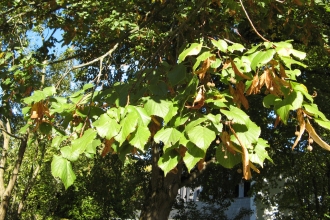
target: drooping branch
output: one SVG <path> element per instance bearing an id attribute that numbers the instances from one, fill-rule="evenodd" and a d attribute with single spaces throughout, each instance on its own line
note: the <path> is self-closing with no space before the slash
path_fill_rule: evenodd
<path id="1" fill-rule="evenodd" d="M 242 1 L 243 0 L 239 0 L 243 10 L 250 24 L 257 35 L 263 40 L 267 42 L 271 42 L 269 40 L 265 38 L 258 32 L 250 18 L 246 10 Z"/>

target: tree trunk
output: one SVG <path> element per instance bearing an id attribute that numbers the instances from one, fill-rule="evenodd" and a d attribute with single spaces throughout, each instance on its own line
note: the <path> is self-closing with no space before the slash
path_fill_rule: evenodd
<path id="1" fill-rule="evenodd" d="M 157 164 L 159 157 L 159 152 L 157 144 L 153 143 L 152 150 L 152 170 L 151 177 L 149 185 L 149 191 L 141 211 L 140 220 L 167 220 L 173 205 L 176 199 L 181 182 L 182 164 L 178 164 L 177 168 L 178 168 L 177 172 L 172 172 L 168 173 L 165 178 L 163 171 L 159 168 Z"/>
<path id="2" fill-rule="evenodd" d="M 24 138 L 21 139 L 21 141 L 17 157 L 13 171 L 8 184 L 5 190 L 2 194 L 1 196 L 0 213 L 0 220 L 4 220 L 6 216 L 9 205 L 11 194 L 13 190 L 16 183 L 17 177 L 23 160 L 24 154 L 26 150 L 27 144 L 27 135 L 25 135 Z"/>
<path id="3" fill-rule="evenodd" d="M 145 202 L 141 211 L 140 220 L 167 220 L 177 196 L 179 188 L 179 183 L 180 177 L 179 173 L 175 174 L 170 172 L 165 178 L 161 171 L 159 177 L 157 180 L 158 186 L 156 190 L 152 190 L 147 197 Z M 151 180 L 154 181 L 156 180 Z"/>
<path id="4" fill-rule="evenodd" d="M 184 166 L 183 162 L 178 163 L 176 169 L 170 172 L 164 177 L 163 171 L 158 167 L 159 153 L 159 149 L 157 148 L 157 144 L 153 143 L 152 150 L 152 169 L 151 178 L 149 184 L 149 191 L 145 201 L 142 208 L 140 216 L 140 220 L 167 220 L 172 209 L 173 204 L 175 203 L 178 192 L 179 189 L 191 183 L 204 172 L 208 165 L 214 162 L 216 159 L 212 158 L 205 163 L 203 169 L 195 169 L 191 170 L 189 174 L 182 175 L 182 173 Z"/>

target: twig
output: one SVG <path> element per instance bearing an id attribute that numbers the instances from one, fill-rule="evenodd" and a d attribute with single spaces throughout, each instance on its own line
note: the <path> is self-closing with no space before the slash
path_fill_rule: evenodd
<path id="1" fill-rule="evenodd" d="M 82 67 L 87 66 L 96 62 L 100 60 L 102 60 L 107 56 L 112 54 L 115 49 L 116 51 L 117 46 L 118 48 L 118 43 L 116 43 L 113 48 L 108 51 L 108 52 L 101 56 L 89 62 L 75 66 L 73 66 L 71 70 L 77 69 Z"/>
<path id="2" fill-rule="evenodd" d="M 23 140 L 23 138 L 21 137 L 19 137 L 13 134 L 6 131 L 5 129 L 1 128 L 0 129 L 0 130 L 7 134 L 8 135 L 14 138 L 21 140 Z"/>
<path id="3" fill-rule="evenodd" d="M 242 0 L 239 0 L 241 4 L 243 10 L 247 18 L 256 34 L 262 39 L 267 42 L 271 42 L 265 38 L 257 31 L 250 18 L 249 17 L 249 16 L 243 4 Z"/>

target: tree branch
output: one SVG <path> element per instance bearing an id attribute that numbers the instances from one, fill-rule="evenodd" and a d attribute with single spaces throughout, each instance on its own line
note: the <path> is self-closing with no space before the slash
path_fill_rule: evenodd
<path id="1" fill-rule="evenodd" d="M 104 59 L 106 56 L 111 55 L 118 46 L 118 43 L 116 43 L 113 48 L 108 51 L 108 52 L 101 56 L 89 62 L 75 66 L 73 66 L 71 70 L 77 69 L 82 67 L 87 66 L 96 62 Z"/>
<path id="2" fill-rule="evenodd" d="M 253 24 L 253 23 L 250 18 L 243 4 L 242 0 L 239 0 L 243 10 L 247 18 L 256 34 L 262 39 L 267 42 L 271 42 L 270 41 L 262 36 L 257 30 Z"/>

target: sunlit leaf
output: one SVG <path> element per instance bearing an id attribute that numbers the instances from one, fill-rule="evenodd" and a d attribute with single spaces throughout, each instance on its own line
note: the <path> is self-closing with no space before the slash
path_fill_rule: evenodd
<path id="1" fill-rule="evenodd" d="M 144 152 L 145 150 L 145 146 L 147 143 L 151 134 L 148 128 L 149 127 L 142 126 L 138 126 L 138 127 L 135 132 L 133 132 L 130 138 L 131 138 L 129 142 L 132 145 L 138 149 Z"/>
<path id="2" fill-rule="evenodd" d="M 185 163 L 188 170 L 189 171 L 194 168 L 199 161 L 203 158 L 205 157 L 205 152 L 201 149 L 194 145 L 193 143 L 189 142 L 188 142 L 186 146 L 187 150 L 188 149 L 185 153 L 185 155 L 183 158 L 184 163 Z"/>
<path id="3" fill-rule="evenodd" d="M 250 161 L 254 163 L 258 164 L 262 167 L 263 167 L 265 159 L 267 159 L 272 162 L 273 162 L 271 158 L 269 156 L 266 150 L 269 146 L 267 142 L 268 141 L 262 140 L 264 139 L 259 138 L 256 145 L 254 146 L 253 151 L 250 152 L 249 157 Z"/>
<path id="4" fill-rule="evenodd" d="M 72 169 L 71 162 L 66 159 L 60 156 L 54 155 L 53 158 L 51 165 L 51 171 L 53 176 L 55 177 L 59 177 L 63 183 L 66 189 L 70 186 L 72 185 L 76 178 L 76 177 Z"/>
<path id="5" fill-rule="evenodd" d="M 227 42 L 221 39 L 217 41 L 213 39 L 212 41 L 211 39 L 212 44 L 217 47 L 220 51 L 225 52 L 227 51 L 228 46 Z"/>
<path id="6" fill-rule="evenodd" d="M 177 130 L 178 129 L 172 128 L 164 128 L 159 131 L 158 131 L 154 137 L 154 139 L 156 143 L 160 143 L 160 142 L 164 143 L 164 151 L 168 148 L 174 145 L 175 144 L 179 141 L 182 134 L 182 133 Z"/>
<path id="7" fill-rule="evenodd" d="M 188 135 L 190 141 L 196 145 L 196 146 L 205 151 L 207 150 L 211 143 L 211 142 L 215 140 L 216 136 L 215 132 L 205 127 L 199 126 L 197 126 L 187 131 L 187 135 Z"/>
<path id="8" fill-rule="evenodd" d="M 202 47 L 202 43 L 192 43 L 189 47 L 184 50 L 179 56 L 178 63 L 180 63 L 188 56 L 200 54 L 198 53 L 200 52 Z"/>
<path id="9" fill-rule="evenodd" d="M 165 177 L 169 171 L 170 172 L 173 168 L 175 168 L 179 162 L 181 158 L 181 157 L 177 151 L 175 150 L 171 150 L 166 152 L 159 158 L 158 165 L 164 172 Z"/>
<path id="10" fill-rule="evenodd" d="M 266 51 L 261 51 L 257 52 L 257 54 L 253 59 L 251 63 L 251 68 L 255 71 L 256 71 L 256 67 L 263 65 L 267 63 L 272 60 L 275 54 L 275 50 L 274 49 L 270 49 Z"/>

